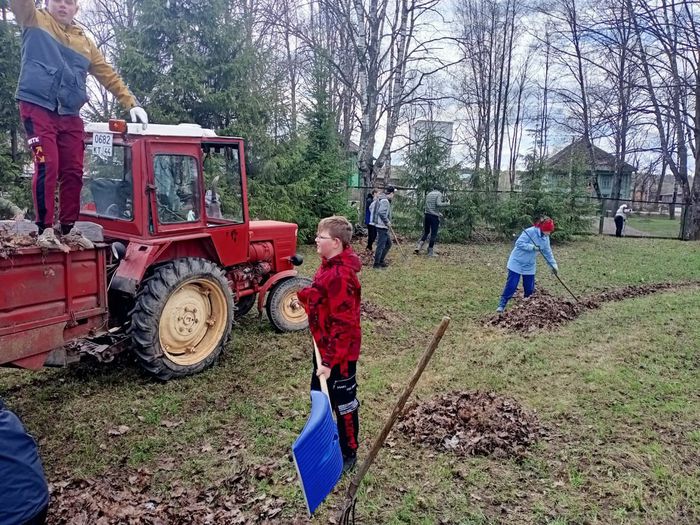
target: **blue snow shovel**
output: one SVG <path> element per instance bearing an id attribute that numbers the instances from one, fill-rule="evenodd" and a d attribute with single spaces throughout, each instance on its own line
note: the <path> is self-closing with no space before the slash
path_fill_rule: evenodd
<path id="1" fill-rule="evenodd" d="M 322 391 L 311 391 L 311 413 L 301 433 L 292 446 L 293 457 L 310 517 L 331 491 L 332 491 L 342 475 L 343 463 L 343 457 L 340 447 L 337 427 L 330 402 L 326 380 L 324 377 L 319 377 Z M 317 366 L 321 363 L 320 354 L 314 340 L 314 348 Z"/>

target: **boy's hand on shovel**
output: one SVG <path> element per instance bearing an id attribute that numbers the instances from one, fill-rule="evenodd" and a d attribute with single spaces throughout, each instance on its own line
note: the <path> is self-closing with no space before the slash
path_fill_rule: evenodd
<path id="1" fill-rule="evenodd" d="M 327 380 L 328 380 L 331 374 L 331 369 L 319 363 L 316 374 L 319 377 L 323 377 Z"/>

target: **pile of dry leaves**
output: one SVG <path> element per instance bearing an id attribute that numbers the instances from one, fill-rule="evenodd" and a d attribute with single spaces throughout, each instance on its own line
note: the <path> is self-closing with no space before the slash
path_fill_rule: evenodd
<path id="1" fill-rule="evenodd" d="M 486 321 L 487 325 L 496 326 L 520 333 L 527 333 L 539 331 L 543 329 L 552 329 L 572 320 L 587 310 L 598 309 L 604 302 L 617 301 L 647 295 L 660 291 L 678 287 L 684 285 L 676 283 L 659 283 L 646 285 L 635 285 L 603 291 L 589 296 L 579 298 L 579 303 L 571 299 L 552 296 L 547 290 L 540 289 L 532 296 L 526 299 L 521 297 L 514 298 L 506 312 L 491 316 Z M 685 283 L 692 286 L 698 283 Z"/>
<path id="2" fill-rule="evenodd" d="M 7 259 L 17 252 L 20 248 L 36 246 L 36 235 L 33 236 L 29 235 L 17 235 L 0 229 L 0 259 Z"/>
<path id="3" fill-rule="evenodd" d="M 405 410 L 400 419 L 397 428 L 410 438 L 411 442 L 426 445 L 441 450 L 449 450 L 461 455 L 491 455 L 497 457 L 521 457 L 528 447 L 539 439 L 541 432 L 536 415 L 526 412 L 515 400 L 489 392 L 455 391 L 421 404 L 414 403 Z"/>

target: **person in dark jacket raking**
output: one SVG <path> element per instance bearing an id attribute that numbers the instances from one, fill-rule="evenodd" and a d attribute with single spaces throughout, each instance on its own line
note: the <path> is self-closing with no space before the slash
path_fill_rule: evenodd
<path id="1" fill-rule="evenodd" d="M 436 240 L 442 214 L 439 208 L 449 206 L 449 201 L 443 198 L 442 192 L 435 187 L 426 197 L 424 212 L 424 225 L 423 234 L 417 243 L 414 253 L 418 255 L 429 236 L 428 252 L 428 256 L 435 257 L 434 246 Z"/>
<path id="2" fill-rule="evenodd" d="M 365 218 L 364 222 L 367 227 L 368 237 L 366 248 L 367 252 L 372 252 L 374 243 L 376 239 L 377 233 L 376 228 L 371 222 L 371 212 L 370 208 L 372 204 L 377 198 L 378 190 L 374 188 L 369 194 L 368 192 L 365 202 Z"/>
<path id="3" fill-rule="evenodd" d="M 138 103 L 123 81 L 106 61 L 103 55 L 74 20 L 79 8 L 77 0 L 47 0 L 46 9 L 36 9 L 34 0 L 10 0 L 10 6 L 18 24 L 22 27 L 21 71 L 16 94 L 22 123 L 26 133 L 27 143 L 32 152 L 35 170 L 32 184 L 36 222 L 40 234 L 46 237 L 54 237 L 54 195 L 57 183 L 60 187 L 60 233 L 68 235 L 78 217 L 83 174 L 84 126 L 79 112 L 87 100 L 86 77 L 89 72 L 128 110 L 134 122 L 140 121 L 145 129 L 148 123 L 148 116 Z"/>

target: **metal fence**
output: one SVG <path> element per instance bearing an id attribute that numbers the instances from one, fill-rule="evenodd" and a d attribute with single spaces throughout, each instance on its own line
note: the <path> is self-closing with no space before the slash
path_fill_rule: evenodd
<path id="1" fill-rule="evenodd" d="M 686 205 L 679 203 L 646 200 L 624 199 L 617 200 L 583 195 L 575 198 L 588 200 L 588 212 L 585 216 L 581 230 L 574 233 L 585 235 L 616 235 L 615 217 L 617 207 L 626 204 L 632 211 L 625 220 L 622 235 L 627 237 L 681 239 L 683 237 L 682 220 Z M 449 191 L 448 194 L 472 194 L 479 193 L 486 197 L 490 197 L 497 206 L 508 200 L 519 192 L 459 189 Z M 371 188 L 359 187 L 348 187 L 348 198 L 358 212 L 358 224 L 364 223 L 364 211 L 363 194 Z M 410 202 L 416 200 L 416 188 L 396 185 L 399 195 L 399 214 L 405 214 Z"/>

